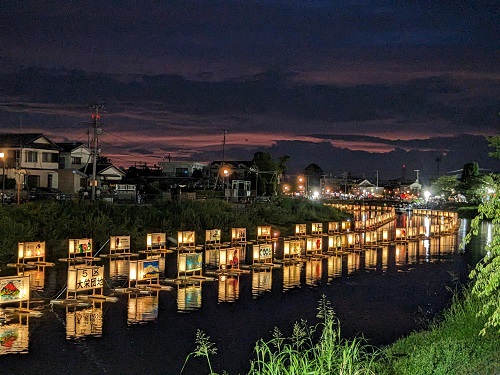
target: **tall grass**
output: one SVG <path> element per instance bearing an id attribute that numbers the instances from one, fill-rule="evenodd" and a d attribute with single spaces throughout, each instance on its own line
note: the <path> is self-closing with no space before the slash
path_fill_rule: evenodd
<path id="1" fill-rule="evenodd" d="M 487 318 L 477 316 L 485 301 L 470 293 L 470 287 L 461 292 L 455 294 L 451 307 L 444 311 L 440 319 L 434 320 L 427 330 L 414 333 L 402 339 L 385 349 L 385 359 L 381 373 L 391 375 L 437 375 L 500 374 L 500 337 L 497 332 L 489 331 L 483 336 L 479 334 Z"/>
<path id="2" fill-rule="evenodd" d="M 17 243 L 28 241 L 47 241 L 48 261 L 53 261 L 67 254 L 67 238 L 93 238 L 96 248 L 107 241 L 111 235 L 130 235 L 132 251 L 145 249 L 147 233 L 164 232 L 175 238 L 177 230 L 195 230 L 198 239 L 204 239 L 206 229 L 222 229 L 223 241 L 230 241 L 230 227 L 245 227 L 250 240 L 257 225 L 271 225 L 275 228 L 283 228 L 282 236 L 293 234 L 294 227 L 290 223 L 299 223 L 306 220 L 315 221 L 338 221 L 346 216 L 338 210 L 307 201 L 299 202 L 286 199 L 274 199 L 271 203 L 248 205 L 243 213 L 234 209 L 232 204 L 218 200 L 192 201 L 169 201 L 159 202 L 152 205 L 120 205 L 99 201 L 93 203 L 86 201 L 78 201 L 54 202 L 50 201 L 30 202 L 26 204 L 4 206 L 0 207 L 0 262 L 10 260 L 17 255 Z M 294 215 L 299 207 L 302 215 Z"/>
<path id="3" fill-rule="evenodd" d="M 378 369 L 377 360 L 380 352 L 367 344 L 363 338 L 356 338 L 349 340 L 341 338 L 340 331 L 340 325 L 330 305 L 324 295 L 319 304 L 317 317 L 322 321 L 312 327 L 305 321 L 296 322 L 293 328 L 292 336 L 287 338 L 283 337 L 278 329 L 274 330 L 273 337 L 270 341 L 259 340 L 256 344 L 255 349 L 256 359 L 251 361 L 250 375 L 269 375 L 276 374 L 293 375 L 300 374 L 323 375 L 328 374 L 353 375 L 376 374 Z"/>
<path id="4" fill-rule="evenodd" d="M 256 343 L 254 350 L 256 358 L 250 362 L 249 375 L 326 375 L 330 374 L 341 375 L 370 375 L 378 373 L 380 351 L 368 345 L 363 338 L 356 338 L 349 340 L 341 338 L 339 322 L 325 296 L 321 297 L 319 304 L 317 316 L 321 321 L 314 325 L 310 325 L 304 320 L 295 323 L 291 337 L 284 337 L 278 328 L 274 329 L 272 339 L 268 341 L 260 340 Z M 216 349 L 204 333 L 198 330 L 196 340 L 196 349 L 187 356 L 183 368 L 191 356 L 202 356 L 206 358 L 210 373 L 214 375 L 209 355 L 216 353 Z"/>

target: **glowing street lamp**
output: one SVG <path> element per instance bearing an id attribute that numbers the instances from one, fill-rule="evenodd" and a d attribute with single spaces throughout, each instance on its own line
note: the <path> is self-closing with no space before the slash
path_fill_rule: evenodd
<path id="1" fill-rule="evenodd" d="M 431 195 L 431 192 L 427 190 L 427 191 L 424 192 L 424 196 L 426 200 L 427 201 L 428 201 Z"/>
<path id="2" fill-rule="evenodd" d="M 223 180 L 223 184 L 224 194 L 228 200 L 229 198 L 230 197 L 226 196 L 226 189 L 227 189 L 229 184 L 228 183 L 228 178 L 230 174 L 230 169 L 226 167 L 220 172 L 222 172 Z"/>

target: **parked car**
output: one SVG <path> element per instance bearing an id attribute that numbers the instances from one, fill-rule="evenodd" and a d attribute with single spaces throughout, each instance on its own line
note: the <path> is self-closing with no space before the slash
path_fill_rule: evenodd
<path id="1" fill-rule="evenodd" d="M 32 188 L 30 191 L 29 199 L 31 200 L 50 199 L 58 200 L 62 200 L 66 199 L 66 195 L 59 190 L 59 189 L 43 187 L 38 187 L 36 188 Z"/>

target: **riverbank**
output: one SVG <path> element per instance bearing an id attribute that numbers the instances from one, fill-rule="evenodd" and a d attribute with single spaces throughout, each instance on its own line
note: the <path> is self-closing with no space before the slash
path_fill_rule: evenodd
<path id="1" fill-rule="evenodd" d="M 217 306 L 224 320 L 203 324 L 203 330 L 216 344 L 218 351 L 211 359 L 214 371 L 220 374 L 225 370 L 231 375 L 248 373 L 251 359 L 255 359 L 254 346 L 259 339 L 271 340 L 274 327 L 278 328 L 286 336 L 292 335 L 293 323 L 304 319 L 313 324 L 319 321 L 316 317 L 318 303 L 323 294 L 330 303 L 340 323 L 342 338 L 349 339 L 362 335 L 370 345 L 381 347 L 390 345 L 414 332 L 428 328 L 434 318 L 451 305 L 454 290 L 458 284 L 466 282 L 469 270 L 462 255 L 454 254 L 444 261 L 433 263 L 426 263 L 390 268 L 386 271 L 361 273 L 339 278 L 311 289 L 306 293 L 292 291 L 261 298 L 257 304 L 246 304 L 241 295 L 239 303 L 244 303 L 245 315 L 239 315 L 232 305 Z M 191 358 L 183 374 L 207 373 L 206 361 L 202 358 Z M 237 336 L 220 335 L 228 321 L 238 329 Z M 262 319 L 262 311 L 269 311 L 269 319 Z M 195 348 L 194 335 L 191 339 L 191 349 Z"/>

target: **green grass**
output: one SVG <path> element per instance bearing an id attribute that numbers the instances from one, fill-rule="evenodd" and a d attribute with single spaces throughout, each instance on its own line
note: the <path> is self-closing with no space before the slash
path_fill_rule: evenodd
<path id="1" fill-rule="evenodd" d="M 274 328 L 273 337 L 270 341 L 259 340 L 256 344 L 254 350 L 256 358 L 251 361 L 248 375 L 325 375 L 329 374 L 350 375 L 371 375 L 379 373 L 380 367 L 378 360 L 380 356 L 380 351 L 373 347 L 368 345 L 363 338 L 355 338 L 350 340 L 342 339 L 340 333 L 340 325 L 331 308 L 329 301 L 323 296 L 319 304 L 317 316 L 321 321 L 314 325 L 310 325 L 304 320 L 295 323 L 291 337 L 284 337 L 278 328 Z M 209 356 L 216 353 L 216 349 L 205 334 L 198 330 L 196 341 L 196 349 L 186 357 L 184 367 L 191 356 L 202 356 L 206 358 L 210 374 L 214 375 Z"/>
<path id="2" fill-rule="evenodd" d="M 467 291 L 461 294 L 455 294 L 452 306 L 444 312 L 440 319 L 432 322 L 427 330 L 414 333 L 383 349 L 371 346 L 361 337 L 346 339 L 341 338 L 340 325 L 328 301 L 323 296 L 318 306 L 318 316 L 320 322 L 315 325 L 310 325 L 305 321 L 296 322 L 290 337 L 284 337 L 278 328 L 274 329 L 273 338 L 267 341 L 262 339 L 257 342 L 254 349 L 255 357 L 250 364 L 249 375 L 325 375 L 330 374 L 353 375 L 369 375 L 373 374 L 390 375 L 479 375 L 500 374 L 500 337 L 497 331 L 488 330 L 484 336 L 479 334 L 487 318 L 478 318 L 477 313 L 484 302 Z M 210 375 L 214 375 L 209 355 L 216 353 L 216 348 L 202 332 L 197 332 L 197 347 L 186 359 L 186 363 L 191 355 L 206 357 Z"/>
<path id="3" fill-rule="evenodd" d="M 456 295 L 451 308 L 445 311 L 441 319 L 432 323 L 428 330 L 414 333 L 398 341 L 384 350 L 385 362 L 382 368 L 382 374 L 393 375 L 424 375 L 441 374 L 445 375 L 490 374 L 500 374 L 500 337 L 497 331 L 490 330 L 484 335 L 479 334 L 487 319 L 476 316 L 484 302 L 466 291 L 465 295 Z"/>

